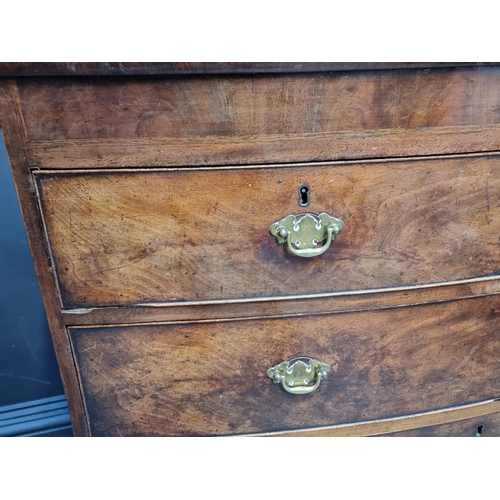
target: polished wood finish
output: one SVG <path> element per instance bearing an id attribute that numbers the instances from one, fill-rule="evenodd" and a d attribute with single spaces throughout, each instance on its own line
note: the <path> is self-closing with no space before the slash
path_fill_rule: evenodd
<path id="1" fill-rule="evenodd" d="M 496 352 L 500 349 L 500 298 L 496 296 L 448 303 L 328 316 L 212 323 L 70 329 L 82 379 L 92 433 L 96 435 L 212 435 L 239 434 L 313 427 L 383 418 L 420 412 L 493 398 L 500 394 Z M 313 394 L 301 396 L 289 394 L 266 377 L 266 370 L 278 363 L 300 355 L 306 355 L 331 364 L 332 373 Z"/>
<path id="2" fill-rule="evenodd" d="M 400 286 L 463 279 L 495 273 L 500 269 L 500 179 L 492 173 L 500 166 L 499 157 L 481 157 L 306 167 L 195 171 L 154 171 L 58 173 L 36 175 L 47 230 L 58 274 L 63 305 L 67 308 L 191 300 L 213 300 L 314 293 Z M 324 255 L 313 259 L 301 259 L 286 253 L 269 233 L 269 225 L 289 214 L 305 212 L 326 212 L 343 220 L 346 227 Z M 298 205 L 298 189 L 303 183 L 311 187 L 311 204 L 305 210 Z"/>
<path id="3" fill-rule="evenodd" d="M 0 63 L 0 119 L 77 435 L 280 435 L 284 436 L 397 435 L 466 435 L 483 424 L 487 435 L 499 435 L 494 414 L 499 412 L 500 382 L 497 374 L 500 242 L 499 238 L 500 66 L 473 63 L 137 63 Z M 347 225 L 324 256 L 303 261 L 285 253 L 268 232 L 270 224 L 290 213 L 328 211 Z M 297 355 L 309 355 L 333 364 L 333 372 L 313 395 L 290 395 L 264 375 L 267 368 Z M 305 182 L 313 189 L 309 208 L 298 207 L 298 187 Z"/>
<path id="4" fill-rule="evenodd" d="M 381 436 L 386 437 L 496 437 L 500 436 L 500 412 L 489 414 L 482 414 L 474 418 L 436 425 L 429 425 L 424 427 L 398 432 L 392 432 Z"/>
<path id="5" fill-rule="evenodd" d="M 211 301 L 188 301 L 176 303 L 139 304 L 129 307 L 119 306 L 64 309 L 62 312 L 66 325 L 94 325 L 127 324 L 159 322 L 174 322 L 194 320 L 228 320 L 274 317 L 292 317 L 381 309 L 411 305 L 427 304 L 500 294 L 500 281 L 497 276 L 456 282 L 438 283 L 434 285 L 424 285 L 346 292 L 278 297 Z"/>
<path id="6" fill-rule="evenodd" d="M 34 184 L 23 152 L 26 141 L 26 136 L 15 82 L 5 80 L 0 82 L 0 127 L 8 155 L 12 171 L 30 246 L 34 259 L 35 268 L 42 292 L 42 296 L 47 315 L 47 319 L 51 332 L 62 378 L 65 388 L 72 419 L 73 428 L 76 435 L 87 434 L 88 428 L 78 376 L 75 370 L 72 350 L 63 319 L 59 313 L 60 301 L 57 284 L 57 280 L 50 257 L 50 253 L 45 236 L 36 198 L 33 196 L 34 190 Z"/>
<path id="7" fill-rule="evenodd" d="M 473 67 L 418 70 L 276 75 L 177 77 L 94 79 L 70 78 L 46 78 L 19 80 L 19 93 L 29 141 L 27 151 L 29 164 L 42 168 L 195 165 L 225 165 L 278 163 L 494 151 L 499 149 L 500 71 L 498 67 Z"/>
<path id="8" fill-rule="evenodd" d="M 500 400 L 494 399 L 455 407 L 442 408 L 438 410 L 371 421 L 367 421 L 315 428 L 263 434 L 264 436 L 275 437 L 345 437 L 378 436 L 384 437 L 399 436 L 403 437 L 418 436 L 459 436 L 468 437 L 475 436 L 479 426 L 483 425 L 484 436 L 500 436 L 498 425 L 500 421 Z"/>
<path id="9" fill-rule="evenodd" d="M 25 149 L 30 164 L 38 169 L 52 169 L 143 167 L 230 165 L 258 164 L 306 161 L 311 158 L 321 161 L 333 159 L 395 157 L 496 151 L 500 149 L 500 125 L 495 124 L 481 127 L 475 125 L 410 129 L 391 129 L 381 131 L 296 134 L 292 136 L 279 134 L 267 134 L 248 136 L 216 136 L 197 138 L 83 139 L 48 141 L 30 141 Z"/>

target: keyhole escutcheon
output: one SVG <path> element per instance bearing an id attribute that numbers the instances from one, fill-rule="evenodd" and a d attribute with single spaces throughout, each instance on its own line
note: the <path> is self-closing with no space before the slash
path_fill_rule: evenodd
<path id="1" fill-rule="evenodd" d="M 299 206 L 304 207 L 305 207 L 309 206 L 310 202 L 310 187 L 305 184 L 299 187 Z"/>

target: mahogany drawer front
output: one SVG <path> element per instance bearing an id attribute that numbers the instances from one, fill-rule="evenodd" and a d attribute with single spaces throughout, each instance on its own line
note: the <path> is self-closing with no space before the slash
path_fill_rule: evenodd
<path id="1" fill-rule="evenodd" d="M 18 102 L 23 114 L 28 143 L 26 149 L 28 163 L 39 168 L 118 167 L 137 166 L 261 164 L 345 159 L 395 157 L 499 150 L 500 114 L 500 69 L 496 67 L 477 67 L 308 74 L 126 78 L 34 78 L 18 81 Z"/>
<path id="2" fill-rule="evenodd" d="M 496 398 L 500 393 L 497 369 L 500 346 L 499 326 L 500 298 L 490 297 L 376 311 L 296 318 L 162 325 L 123 326 L 69 329 L 77 362 L 92 435 L 224 435 L 282 431 L 373 420 L 422 412 Z M 311 394 L 290 394 L 266 376 L 266 371 L 278 363 L 303 355 L 331 364 L 331 373 Z"/>
<path id="3" fill-rule="evenodd" d="M 500 289 L 500 103 L 500 66 L 457 66 L 440 68 L 361 66 L 331 73 L 326 66 L 314 73 L 226 74 L 163 74 L 75 76 L 18 77 L 0 80 L 0 120 L 77 435 L 388 435 L 474 435 L 482 425 L 484 435 L 496 435 L 500 398 L 498 374 Z M 287 215 L 328 213 L 346 224 L 325 253 L 312 258 L 293 257 L 270 233 L 270 226 Z M 269 368 L 302 355 L 330 364 L 331 371 L 311 394 L 291 394 L 269 377 Z M 310 188 L 310 205 L 299 206 L 299 187 Z"/>
<path id="4" fill-rule="evenodd" d="M 479 417 L 443 424 L 399 432 L 390 433 L 381 435 L 383 437 L 475 437 L 500 437 L 500 412 L 499 412 Z"/>
<path id="5" fill-rule="evenodd" d="M 500 230 L 500 177 L 491 174 L 500 167 L 498 156 L 295 167 L 206 170 L 159 170 L 36 174 L 36 179 L 49 242 L 55 263 L 64 308 L 157 302 L 206 301 L 322 293 L 435 283 L 496 274 L 500 267 L 499 238 Z M 301 258 L 288 254 L 269 232 L 270 225 L 288 215 L 306 212 L 317 213 L 326 212 L 343 220 L 346 226 L 325 253 L 315 258 Z M 310 204 L 306 209 L 299 206 L 299 188 L 303 183 L 310 187 Z"/>

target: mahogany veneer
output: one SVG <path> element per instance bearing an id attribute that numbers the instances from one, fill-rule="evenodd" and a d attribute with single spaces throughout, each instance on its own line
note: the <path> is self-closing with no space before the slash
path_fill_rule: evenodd
<path id="1" fill-rule="evenodd" d="M 0 63 L 0 120 L 74 424 L 76 435 L 437 435 L 499 435 L 500 379 L 498 375 L 500 310 L 500 67 L 494 63 L 46 63 Z M 345 228 L 321 257 L 301 258 L 288 254 L 269 232 L 270 225 L 288 215 L 326 212 L 343 220 Z M 308 356 L 331 364 L 332 371 L 312 394 L 289 394 L 266 375 L 267 368 L 297 356 Z M 309 187 L 310 205 L 300 206 L 299 187 Z"/>

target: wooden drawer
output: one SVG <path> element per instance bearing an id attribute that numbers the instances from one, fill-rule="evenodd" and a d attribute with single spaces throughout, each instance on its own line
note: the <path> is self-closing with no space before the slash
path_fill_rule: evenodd
<path id="1" fill-rule="evenodd" d="M 444 424 L 430 426 L 399 432 L 384 434 L 380 436 L 391 437 L 391 436 L 398 437 L 500 437 L 500 412 L 496 412 L 491 414 Z"/>
<path id="2" fill-rule="evenodd" d="M 500 158 L 495 155 L 463 158 L 239 169 L 186 170 L 108 171 L 36 174 L 36 179 L 48 237 L 58 276 L 63 305 L 68 308 L 184 301 L 214 301 L 350 291 L 442 282 L 496 274 L 500 267 L 499 239 L 500 227 L 500 177 L 491 174 L 500 167 Z M 304 212 L 326 212 L 345 221 L 345 228 L 323 255 L 312 258 L 299 258 L 288 254 L 269 232 L 270 225 L 288 215 Z M 304 184 L 310 186 L 310 204 L 306 209 L 299 206 L 299 187 Z"/>
<path id="3" fill-rule="evenodd" d="M 385 71 L 365 71 L 306 74 L 190 76 L 137 78 L 34 78 L 18 81 L 18 102 L 24 113 L 25 132 L 29 141 L 26 150 L 28 163 L 39 168 L 95 168 L 99 167 L 261 164 L 344 159 L 395 157 L 499 150 L 500 144 L 500 92 L 500 71 L 498 67 L 408 69 Z"/>
<path id="4" fill-rule="evenodd" d="M 500 395 L 500 383 L 496 371 L 500 348 L 499 325 L 500 297 L 488 297 L 444 303 L 365 312 L 353 314 L 323 315 L 297 318 L 110 327 L 70 328 L 92 435 L 219 435 L 270 432 L 364 421 L 422 412 L 495 398 Z M 328 363 L 332 372 L 313 393 L 291 395 L 265 375 L 268 369 L 283 361 L 304 355 Z"/>
<path id="5" fill-rule="evenodd" d="M 102 66 L 97 79 L 72 65 L 43 77 L 0 72 L 0 119 L 77 435 L 213 435 L 278 433 L 338 435 L 345 431 L 379 434 L 450 422 L 442 416 L 452 411 L 457 420 L 499 411 L 498 330 L 500 251 L 500 66 L 449 64 L 445 67 L 372 64 L 293 66 L 272 66 L 278 73 L 262 74 L 259 67 L 214 65 L 206 76 L 198 64 L 174 66 L 164 74 L 158 65 L 133 65 L 135 77 L 123 66 Z M 311 259 L 292 256 L 270 233 L 270 225 L 290 215 L 326 212 L 346 225 L 326 252 Z M 268 368 L 297 356 L 309 356 L 331 364 L 332 372 L 311 395 L 291 395 L 265 375 Z M 299 203 L 299 187 L 309 187 L 310 203 Z"/>

